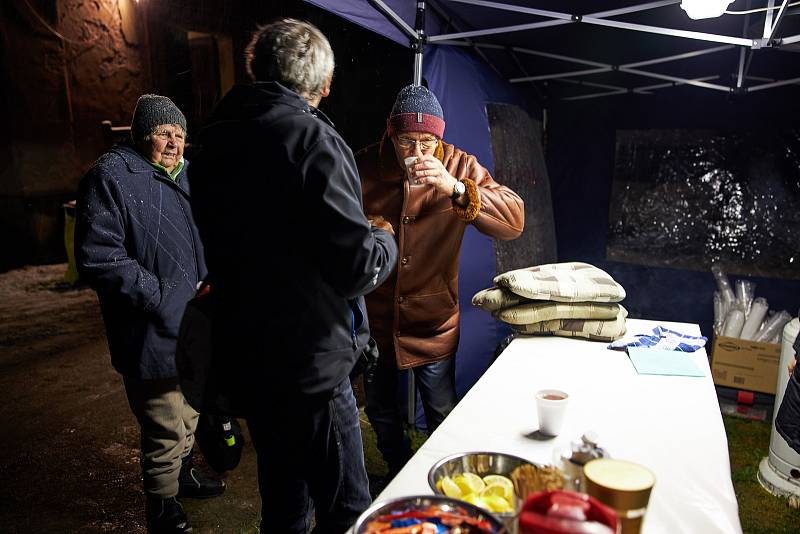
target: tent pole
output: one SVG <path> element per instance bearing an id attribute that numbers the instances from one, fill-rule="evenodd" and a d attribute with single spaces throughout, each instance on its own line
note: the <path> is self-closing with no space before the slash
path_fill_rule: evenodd
<path id="1" fill-rule="evenodd" d="M 423 56 L 422 52 L 415 52 L 414 58 L 413 75 L 413 85 L 418 86 L 422 85 L 422 66 Z"/>
<path id="2" fill-rule="evenodd" d="M 409 37 L 411 42 L 411 47 L 414 52 L 413 79 L 413 84 L 418 86 L 422 84 L 422 69 L 424 45 L 426 40 L 424 27 L 425 17 L 425 0 L 418 0 L 416 13 L 415 28 L 411 28 L 403 19 L 381 0 L 369 0 L 369 3 L 385 16 L 388 20 Z M 407 422 L 410 428 L 414 429 L 416 421 L 416 391 L 413 372 L 408 369 L 407 376 L 408 391 L 407 410 Z"/>
<path id="3" fill-rule="evenodd" d="M 543 28 L 567 24 L 571 24 L 576 22 L 575 17 L 569 18 L 561 17 L 560 19 L 505 27 L 464 32 L 458 30 L 459 33 L 445 34 L 430 37 L 429 42 L 448 40 L 501 33 Z M 588 14 L 587 17 L 605 18 L 659 8 L 680 2 L 680 0 L 658 0 L 660 1 L 634 6 L 630 6 L 619 9 Z M 508 9 L 514 11 L 521 9 L 526 9 L 519 6 L 504 6 L 501 4 L 495 4 L 490 6 L 499 9 Z M 467 4 L 468 0 L 464 0 Z"/>
<path id="4" fill-rule="evenodd" d="M 619 71 L 657 79 L 660 79 L 673 82 L 680 84 L 685 84 L 726 92 L 731 92 L 732 88 L 730 87 L 713 84 L 701 81 L 697 81 L 697 79 L 689 79 L 649 72 L 627 67 L 623 65 L 618 68 Z"/>
<path id="5" fill-rule="evenodd" d="M 747 79 L 756 81 L 767 82 L 774 82 L 779 81 L 772 78 L 769 78 L 749 75 L 744 77 Z M 796 83 L 800 84 L 800 81 Z"/>
<path id="6" fill-rule="evenodd" d="M 770 37 L 772 29 L 773 11 L 775 0 L 768 0 L 767 9 L 765 16 L 765 24 L 763 34 L 763 39 L 767 39 Z"/>
<path id="7" fill-rule="evenodd" d="M 633 88 L 632 91 L 633 93 L 642 94 L 653 94 L 648 92 L 657 89 L 674 87 L 680 85 L 685 85 L 685 83 L 677 82 L 671 82 L 669 83 L 657 84 Z M 709 81 L 714 80 L 719 78 L 719 75 L 714 75 L 698 78 L 693 78 L 692 81 Z"/>
<path id="8" fill-rule="evenodd" d="M 786 13 L 786 9 L 788 4 L 788 0 L 783 0 L 783 1 L 777 15 L 775 17 L 769 32 L 765 32 L 765 40 L 768 44 L 776 34 L 778 26 L 780 25 Z"/>
<path id="9" fill-rule="evenodd" d="M 414 52 L 413 77 L 413 85 L 418 86 L 422 85 L 422 77 L 423 55 L 426 40 L 425 27 L 425 0 L 418 0 L 417 4 L 415 26 L 416 37 L 412 39 L 412 48 Z"/>
<path id="10" fill-rule="evenodd" d="M 793 78 L 793 79 L 778 81 L 761 85 L 750 87 L 747 90 L 747 92 L 752 92 L 779 87 L 787 85 L 792 85 L 800 83 L 800 78 Z"/>
<path id="11" fill-rule="evenodd" d="M 527 81 L 538 81 L 561 78 L 566 78 L 574 76 L 581 76 L 600 73 L 609 72 L 613 70 L 613 67 L 604 67 L 600 68 L 590 69 L 585 70 L 566 72 L 547 74 L 541 75 L 512 78 L 508 80 L 511 83 L 517 83 Z"/>
<path id="12" fill-rule="evenodd" d="M 413 30 L 403 19 L 381 0 L 368 0 L 371 5 L 379 12 L 385 16 L 391 23 L 407 36 L 413 40 L 416 36 Z"/>
<path id="13" fill-rule="evenodd" d="M 784 45 L 793 44 L 799 41 L 800 41 L 800 34 L 792 36 L 788 37 L 785 37 L 781 39 L 781 44 Z"/>
<path id="14" fill-rule="evenodd" d="M 422 72 L 424 47 L 426 39 L 425 30 L 425 0 L 418 0 L 417 4 L 415 26 L 416 37 L 412 38 L 411 45 L 414 52 L 413 75 L 413 86 L 422 86 Z M 414 430 L 416 423 L 416 390 L 413 370 L 409 369 L 407 373 L 407 422 L 410 428 Z"/>
<path id="15" fill-rule="evenodd" d="M 746 71 L 750 64 L 750 60 L 753 52 L 742 47 L 740 48 L 738 74 L 736 85 L 737 91 L 742 89 L 744 80 L 747 73 Z M 742 33 L 743 37 L 747 37 L 750 16 L 747 13 L 744 18 Z M 748 0 L 747 5 L 747 10 L 751 9 L 751 2 Z M 767 11 L 768 18 L 771 18 L 771 11 Z"/>

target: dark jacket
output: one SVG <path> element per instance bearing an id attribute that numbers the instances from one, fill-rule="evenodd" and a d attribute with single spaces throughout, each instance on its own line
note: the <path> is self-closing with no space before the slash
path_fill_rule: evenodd
<path id="1" fill-rule="evenodd" d="M 776 417 L 775 424 L 776 430 L 786 441 L 793 450 L 800 454 L 800 363 L 798 363 L 788 381 L 784 396 Z M 798 335 L 793 346 L 796 359 L 800 358 L 800 335 Z"/>
<path id="2" fill-rule="evenodd" d="M 188 161 L 174 180 L 155 168 L 128 143 L 117 145 L 95 162 L 80 182 L 75 235 L 75 255 L 80 274 L 97 291 L 106 328 L 112 364 L 123 375 L 145 379 L 167 378 L 177 376 L 174 356 L 178 328 L 186 303 L 194 294 L 197 284 L 206 274 L 202 247 L 189 204 Z"/>
<path id="3" fill-rule="evenodd" d="M 385 136 L 380 143 L 369 146 L 358 153 L 356 159 L 362 182 L 364 204 L 367 215 L 381 215 L 394 226 L 401 259 L 396 273 L 366 299 L 372 331 L 382 356 L 395 356 L 398 368 L 407 368 L 442 360 L 455 354 L 459 340 L 458 269 L 462 238 L 468 223 L 484 234 L 496 239 L 510 240 L 520 236 L 524 225 L 524 204 L 520 197 L 510 189 L 494 181 L 487 169 L 480 165 L 476 158 L 445 142 L 440 143 L 434 154 L 443 164 L 451 175 L 465 183 L 469 205 L 463 209 L 446 196 L 439 194 L 431 187 L 411 188 L 398 161 L 391 141 Z"/>
<path id="4" fill-rule="evenodd" d="M 359 180 L 352 153 L 328 119 L 295 93 L 274 82 L 236 86 L 222 99 L 199 138 L 201 147 L 193 163 L 193 207 L 204 241 L 215 300 L 214 323 L 215 354 L 225 353 L 230 383 L 241 389 L 247 403 L 270 394 L 328 395 L 350 372 L 360 351 L 366 346 L 369 335 L 362 296 L 382 282 L 395 266 L 396 247 L 390 234 L 370 227 L 363 213 Z"/>

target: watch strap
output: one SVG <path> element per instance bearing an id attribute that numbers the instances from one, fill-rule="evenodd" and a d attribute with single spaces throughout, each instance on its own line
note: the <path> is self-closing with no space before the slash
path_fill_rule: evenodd
<path id="1" fill-rule="evenodd" d="M 455 200 L 462 196 L 462 195 L 466 193 L 466 187 L 462 181 L 457 181 L 454 185 L 453 191 L 450 197 L 452 201 Z M 461 187 L 457 186 L 461 183 Z"/>

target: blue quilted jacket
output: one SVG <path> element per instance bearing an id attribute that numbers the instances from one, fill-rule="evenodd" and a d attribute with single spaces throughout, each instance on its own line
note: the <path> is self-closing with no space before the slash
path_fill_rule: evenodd
<path id="1" fill-rule="evenodd" d="M 106 328 L 112 364 L 123 375 L 146 379 L 170 378 L 177 375 L 174 357 L 178 328 L 187 301 L 194 296 L 197 284 L 206 274 L 202 247 L 189 202 L 188 161 L 174 180 L 155 168 L 128 143 L 115 146 L 95 163 L 81 180 L 78 197 L 75 242 L 75 255 L 80 274 L 97 292 Z"/>

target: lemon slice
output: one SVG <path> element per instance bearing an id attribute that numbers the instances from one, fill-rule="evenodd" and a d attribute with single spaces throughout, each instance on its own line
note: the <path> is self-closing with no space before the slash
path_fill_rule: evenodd
<path id="1" fill-rule="evenodd" d="M 466 495 L 470 493 L 480 493 L 485 487 L 484 481 L 476 474 L 467 472 L 454 477 L 453 480 L 461 490 L 462 494 Z"/>
<path id="2" fill-rule="evenodd" d="M 495 495 L 484 495 L 482 494 L 480 498 L 485 504 L 489 511 L 497 513 L 506 513 L 514 511 L 510 503 L 502 497 Z"/>
<path id="3" fill-rule="evenodd" d="M 476 493 L 471 493 L 461 497 L 461 501 L 462 500 L 488 511 L 491 511 L 488 504 Z"/>
<path id="4" fill-rule="evenodd" d="M 481 498 L 489 496 L 499 497 L 508 502 L 511 502 L 511 496 L 506 494 L 508 494 L 507 489 L 502 486 L 498 485 L 491 485 L 484 488 L 480 494 Z"/>
<path id="5" fill-rule="evenodd" d="M 489 494 L 501 496 L 510 503 L 513 499 L 514 489 L 513 482 L 507 477 L 499 475 L 488 475 L 482 478 L 486 486 L 485 493 L 490 487 L 500 488 L 500 490 L 495 489 Z"/>
<path id="6" fill-rule="evenodd" d="M 449 476 L 445 476 L 441 481 L 441 489 L 444 494 L 449 497 L 454 498 L 461 498 L 462 494 L 461 488 Z"/>

